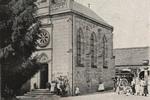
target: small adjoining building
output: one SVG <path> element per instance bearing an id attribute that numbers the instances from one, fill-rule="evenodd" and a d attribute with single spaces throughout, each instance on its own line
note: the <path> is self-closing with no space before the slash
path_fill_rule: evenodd
<path id="1" fill-rule="evenodd" d="M 42 26 L 40 28 L 41 32 L 39 36 L 41 37 L 38 42 L 37 52 L 32 55 L 40 56 L 39 61 L 43 63 L 43 69 L 36 74 L 31 80 L 30 83 L 31 89 L 33 89 L 35 83 L 37 86 L 37 88 L 42 89 L 46 88 L 46 83 L 55 81 L 58 77 L 63 77 L 67 79 L 69 84 L 69 90 L 70 94 L 74 94 L 75 87 L 79 87 L 81 94 L 96 92 L 98 88 L 99 83 L 103 83 L 106 90 L 107 89 L 111 89 L 113 86 L 113 79 L 115 76 L 113 50 L 113 27 L 107 23 L 105 21 L 89 8 L 82 5 L 78 3 L 73 0 L 37 0 L 38 9 L 37 12 L 37 16 L 41 22 Z"/>
<path id="2" fill-rule="evenodd" d="M 142 79 L 143 78 L 148 78 L 148 79 L 150 83 L 150 66 L 149 62 L 150 58 L 150 47 L 136 47 L 132 48 L 118 48 L 114 49 L 115 61 L 116 76 L 125 77 L 129 79 L 130 80 L 132 80 L 133 77 L 138 77 Z"/>

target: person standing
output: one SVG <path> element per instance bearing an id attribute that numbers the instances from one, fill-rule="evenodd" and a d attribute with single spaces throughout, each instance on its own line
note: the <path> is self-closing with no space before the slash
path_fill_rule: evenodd
<path id="1" fill-rule="evenodd" d="M 150 96 L 150 75 L 149 75 L 147 83 L 148 87 L 147 85 L 148 89 L 148 93 Z"/>
<path id="2" fill-rule="evenodd" d="M 144 80 L 144 96 L 147 96 L 148 92 L 148 81 Z"/>
<path id="3" fill-rule="evenodd" d="M 57 95 L 61 95 L 61 91 L 62 92 L 60 87 L 61 85 L 61 83 L 59 81 L 57 84 Z"/>
<path id="4" fill-rule="evenodd" d="M 137 77 L 135 81 L 135 89 L 136 95 L 139 95 L 140 93 L 140 81 L 138 77 Z"/>
<path id="5" fill-rule="evenodd" d="M 117 85 L 117 80 L 118 79 L 114 78 L 114 93 L 116 91 Z"/>
<path id="6" fill-rule="evenodd" d="M 143 96 L 144 94 L 144 86 L 145 82 L 143 77 L 140 82 L 140 95 Z"/>
<path id="7" fill-rule="evenodd" d="M 133 96 L 136 92 L 135 89 L 135 79 L 133 79 L 131 83 L 132 92 Z"/>
<path id="8" fill-rule="evenodd" d="M 75 90 L 75 94 L 77 97 L 80 93 L 79 87 L 76 87 Z"/>
<path id="9" fill-rule="evenodd" d="M 66 88 L 65 84 L 63 83 L 60 84 L 61 92 L 61 96 L 65 96 L 66 94 L 65 88 Z"/>
<path id="10" fill-rule="evenodd" d="M 54 94 L 58 94 L 57 84 L 59 83 L 55 82 L 54 90 Z"/>
<path id="11" fill-rule="evenodd" d="M 51 83 L 49 81 L 47 84 L 47 87 L 51 93 Z"/>
<path id="12" fill-rule="evenodd" d="M 116 93 L 119 94 L 120 94 L 120 83 L 121 79 L 119 78 L 117 78 L 117 82 Z"/>

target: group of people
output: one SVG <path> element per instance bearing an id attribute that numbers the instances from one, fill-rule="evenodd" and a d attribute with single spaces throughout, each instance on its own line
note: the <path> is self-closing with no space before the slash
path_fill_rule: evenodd
<path id="1" fill-rule="evenodd" d="M 130 82 L 126 81 L 128 80 L 124 78 L 117 78 L 115 86 L 115 91 L 119 94 L 134 95 L 143 96 L 147 96 L 148 94 L 148 83 L 145 79 L 144 81 L 144 78 L 141 79 L 137 77 L 138 78 L 132 78 L 134 79 Z"/>
<path id="2" fill-rule="evenodd" d="M 68 80 L 64 79 L 63 77 L 59 77 L 58 80 L 54 81 L 53 84 L 54 84 L 53 89 L 51 89 L 54 93 L 55 94 L 61 96 L 67 96 L 69 93 L 69 85 Z"/>
<path id="3" fill-rule="evenodd" d="M 67 96 L 72 93 L 70 93 L 70 89 L 69 80 L 65 77 L 61 76 L 59 77 L 58 77 L 53 81 L 50 83 L 51 82 L 47 82 L 46 86 L 48 90 L 49 89 L 50 92 L 57 95 L 64 97 L 65 96 Z M 78 86 L 76 86 L 75 88 L 75 92 L 74 90 L 76 96 L 80 95 L 80 90 Z M 34 83 L 33 87 L 34 85 L 34 89 L 38 89 L 38 87 L 36 83 Z"/>
<path id="4" fill-rule="evenodd" d="M 47 87 L 48 89 L 55 94 L 60 96 L 67 96 L 69 94 L 69 89 L 66 83 L 63 82 L 53 82 L 52 84 L 54 84 L 54 86 L 51 86 L 51 84 L 50 83 L 47 83 Z M 79 87 L 77 87 L 75 88 L 75 94 L 77 96 L 80 95 L 80 90 Z M 53 87 L 53 88 L 52 88 Z"/>
<path id="5" fill-rule="evenodd" d="M 133 79 L 131 83 L 132 90 L 133 94 L 137 95 L 146 96 L 147 96 L 148 92 L 148 83 L 146 80 L 145 81 L 143 77 L 142 79 L 137 78 L 135 79 Z"/>

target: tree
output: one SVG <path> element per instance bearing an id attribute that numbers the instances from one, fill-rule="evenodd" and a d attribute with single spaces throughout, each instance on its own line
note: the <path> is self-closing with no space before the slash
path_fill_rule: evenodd
<path id="1" fill-rule="evenodd" d="M 0 64 L 2 68 L 1 67 L 2 87 L 2 96 L 5 97 L 11 97 L 15 96 L 17 90 L 21 88 L 21 86 L 35 74 L 40 68 L 40 62 L 39 64 L 36 57 L 32 58 L 31 57 L 32 54 L 36 49 L 37 44 L 36 41 L 38 39 L 39 27 L 40 23 L 38 23 L 38 19 L 34 17 L 35 12 L 36 10 L 36 6 L 35 4 L 36 0 L 0 0 Z"/>

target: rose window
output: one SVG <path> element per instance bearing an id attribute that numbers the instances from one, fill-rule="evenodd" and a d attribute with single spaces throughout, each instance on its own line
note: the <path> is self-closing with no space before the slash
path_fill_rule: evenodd
<path id="1" fill-rule="evenodd" d="M 49 44 L 50 40 L 50 34 L 45 30 L 41 30 L 39 35 L 38 44 L 40 47 L 45 47 Z"/>

